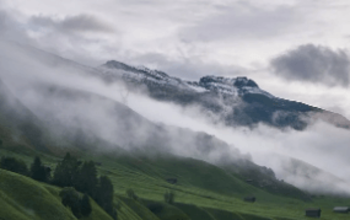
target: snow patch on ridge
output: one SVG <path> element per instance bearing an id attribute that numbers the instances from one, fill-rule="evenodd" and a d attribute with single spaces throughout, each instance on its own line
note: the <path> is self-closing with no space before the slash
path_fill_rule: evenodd
<path id="1" fill-rule="evenodd" d="M 117 61 L 108 61 L 107 63 L 97 68 L 102 74 L 112 80 L 116 80 L 120 79 L 137 82 L 156 84 L 160 86 L 171 87 L 181 90 L 190 91 L 196 93 L 215 92 L 221 94 L 233 96 L 242 96 L 246 94 L 258 94 L 266 96 L 272 99 L 276 97 L 265 91 L 260 89 L 254 81 L 245 77 L 240 77 L 232 78 L 217 76 L 205 76 L 200 79 L 199 82 L 194 82 L 184 81 L 176 77 L 172 77 L 161 71 L 156 70 L 152 70 L 144 66 L 140 66 L 136 67 L 127 65 Z"/>

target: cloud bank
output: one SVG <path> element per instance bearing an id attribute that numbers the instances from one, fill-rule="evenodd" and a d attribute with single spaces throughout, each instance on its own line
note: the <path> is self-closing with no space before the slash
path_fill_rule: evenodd
<path id="1" fill-rule="evenodd" d="M 81 15 L 69 16 L 62 18 L 54 18 L 47 16 L 34 16 L 30 18 L 29 23 L 31 25 L 33 25 L 40 29 L 51 29 L 62 32 L 113 32 L 112 28 L 108 26 L 93 16 L 85 14 L 79 14 Z"/>
<path id="2" fill-rule="evenodd" d="M 333 50 L 327 47 L 322 46 L 318 46 L 311 44 L 302 45 L 297 48 L 275 58 L 270 62 L 276 75 L 283 77 L 290 80 L 296 80 L 305 82 L 320 83 L 330 86 L 334 86 L 338 85 L 346 87 L 349 86 L 350 80 L 350 60 L 345 50 Z"/>

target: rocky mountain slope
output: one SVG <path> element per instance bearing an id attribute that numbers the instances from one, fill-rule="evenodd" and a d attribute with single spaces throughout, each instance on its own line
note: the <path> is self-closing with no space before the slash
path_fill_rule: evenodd
<path id="1" fill-rule="evenodd" d="M 303 130 L 309 123 L 313 123 L 316 120 L 322 120 L 340 127 L 346 128 L 350 128 L 350 121 L 340 115 L 315 107 L 302 103 L 279 98 L 274 96 L 260 88 L 257 83 L 246 77 L 229 78 L 217 76 L 204 76 L 197 82 L 185 81 L 175 77 L 172 77 L 163 72 L 142 67 L 134 67 L 117 61 L 111 60 L 97 68 L 99 77 L 110 83 L 121 80 L 130 85 L 130 89 L 137 87 L 145 86 L 149 92 L 150 96 L 158 100 L 174 102 L 183 105 L 198 105 L 202 107 L 203 112 L 212 113 L 216 116 L 212 121 L 221 122 L 231 126 L 255 126 L 259 123 L 264 123 L 271 126 L 280 128 L 291 127 L 297 130 Z"/>

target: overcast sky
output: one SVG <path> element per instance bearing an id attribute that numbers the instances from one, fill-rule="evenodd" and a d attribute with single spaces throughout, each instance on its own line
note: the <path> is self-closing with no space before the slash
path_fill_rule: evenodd
<path id="1" fill-rule="evenodd" d="M 197 81 L 202 75 L 219 75 L 230 76 L 245 75 L 256 81 L 261 88 L 277 96 L 304 102 L 340 113 L 350 118 L 350 85 L 349 66 L 350 31 L 349 27 L 350 19 L 350 2 L 346 0 L 327 1 L 323 0 L 248 0 L 244 1 L 226 0 L 181 0 L 175 1 L 153 0 L 60 0 L 0 0 L 0 37 L 29 44 L 90 66 L 97 66 L 111 59 L 162 70 L 172 75 Z"/>

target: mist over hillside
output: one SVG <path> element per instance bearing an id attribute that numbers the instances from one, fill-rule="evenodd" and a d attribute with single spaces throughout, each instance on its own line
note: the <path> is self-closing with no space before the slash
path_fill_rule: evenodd
<path id="1" fill-rule="evenodd" d="M 201 106 L 197 104 L 184 105 L 174 102 L 162 101 L 154 98 L 146 85 L 139 84 L 134 92 L 129 85 L 121 81 L 101 80 L 99 69 L 88 67 L 30 47 L 2 42 L 1 46 L 6 52 L 1 52 L 1 78 L 10 91 L 34 114 L 38 117 L 56 139 L 67 139 L 84 148 L 98 147 L 107 149 L 117 147 L 127 150 L 145 151 L 152 154 L 167 153 L 200 159 L 223 166 L 232 163 L 236 166 L 246 164 L 244 161 L 252 161 L 261 166 L 266 166 L 272 168 L 278 178 L 314 193 L 329 193 L 336 194 L 349 193 L 347 186 L 349 179 L 346 170 L 338 168 L 350 165 L 347 159 L 349 137 L 349 130 L 338 127 L 321 120 L 313 122 L 302 131 L 298 131 L 287 127 L 282 129 L 259 123 L 252 127 L 238 126 L 229 126 L 219 120 L 220 114 L 214 122 L 215 113 L 204 112 Z M 303 170 L 302 174 L 297 170 Z"/>

